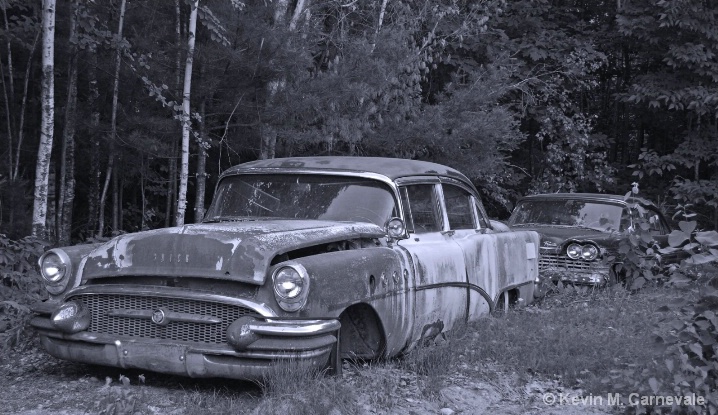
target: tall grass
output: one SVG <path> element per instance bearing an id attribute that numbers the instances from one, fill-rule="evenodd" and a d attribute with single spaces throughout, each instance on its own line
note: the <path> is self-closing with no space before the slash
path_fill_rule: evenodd
<path id="1" fill-rule="evenodd" d="M 519 375 L 541 375 L 559 379 L 567 386 L 579 386 L 592 393 L 604 392 L 601 381 L 609 376 L 613 370 L 631 367 L 645 367 L 653 364 L 660 352 L 652 346 L 655 325 L 663 316 L 656 310 L 677 293 L 669 289 L 653 288 L 634 293 L 621 289 L 591 290 L 583 292 L 568 290 L 552 295 L 537 305 L 507 313 L 498 317 L 488 317 L 472 325 L 474 334 L 464 345 L 464 358 L 473 365 L 479 365 L 483 362 L 494 362 Z"/>

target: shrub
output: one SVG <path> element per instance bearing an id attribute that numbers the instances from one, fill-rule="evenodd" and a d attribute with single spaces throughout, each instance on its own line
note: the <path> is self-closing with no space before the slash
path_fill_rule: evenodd
<path id="1" fill-rule="evenodd" d="M 27 237 L 17 240 L 13 240 L 0 233 L 0 350 L 13 346 L 19 343 L 26 329 L 26 324 L 32 315 L 28 306 L 32 303 L 47 298 L 44 284 L 35 264 L 49 244 L 39 239 L 32 237 Z"/>

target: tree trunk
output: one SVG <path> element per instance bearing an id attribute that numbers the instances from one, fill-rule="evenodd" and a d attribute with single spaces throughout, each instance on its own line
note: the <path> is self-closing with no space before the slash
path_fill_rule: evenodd
<path id="1" fill-rule="evenodd" d="M 100 195 L 101 172 L 100 167 L 100 143 L 99 132 L 100 114 L 98 110 L 97 102 L 99 97 L 99 91 L 97 79 L 97 64 L 98 62 L 96 45 L 91 45 L 88 52 L 89 56 L 88 79 L 89 77 L 89 93 L 88 106 L 91 110 L 90 125 L 91 149 L 90 172 L 91 176 L 90 183 L 90 188 L 88 198 L 88 221 L 86 230 L 88 235 L 97 232 L 98 214 L 98 210 Z"/>
<path id="2" fill-rule="evenodd" d="M 8 149 L 7 148 L 8 160 L 9 177 L 13 177 L 13 136 L 13 125 L 14 121 L 10 109 L 14 107 L 14 71 L 12 61 L 12 52 L 10 31 L 9 22 L 7 16 L 7 3 L 3 2 L 2 7 L 4 24 L 6 33 L 5 33 L 7 52 L 7 65 L 8 71 L 7 82 L 4 80 L 6 79 L 2 62 L 0 60 L 0 76 L 2 76 L 3 89 L 3 93 L 6 104 L 5 112 L 7 125 Z"/>
<path id="3" fill-rule="evenodd" d="M 173 214 L 173 207 L 176 207 L 176 203 L 175 196 L 177 192 L 177 156 L 178 150 L 176 138 L 172 138 L 170 145 L 170 155 L 168 159 L 169 166 L 168 170 L 167 195 L 165 210 L 165 227 L 171 226 Z M 182 71 L 181 64 L 181 60 L 183 49 L 178 47 L 175 64 L 175 90 L 177 95 L 181 94 L 181 75 Z M 181 45 L 181 11 L 180 0 L 175 0 L 175 30 L 176 44 Z M 177 136 L 181 136 L 182 123 L 180 121 L 180 134 Z"/>
<path id="4" fill-rule="evenodd" d="M 54 112 L 54 43 L 55 21 L 55 0 L 43 0 L 43 26 L 42 85 L 42 96 L 41 131 L 36 168 L 32 226 L 32 235 L 41 238 L 47 238 L 47 229 L 46 225 L 48 202 L 48 183 L 53 140 Z"/>
<path id="5" fill-rule="evenodd" d="M 37 47 L 38 41 L 42 31 L 38 29 L 33 42 L 31 49 L 29 53 L 25 73 L 22 100 L 20 107 L 20 116 L 17 131 L 17 137 L 18 135 L 17 143 L 15 147 L 16 154 L 15 155 L 14 170 L 12 174 L 12 179 L 14 182 L 18 178 L 22 143 L 24 140 L 24 131 L 25 113 L 27 105 L 28 92 L 28 88 L 31 77 L 31 71 L 33 55 Z"/>
<path id="6" fill-rule="evenodd" d="M 119 82 L 121 58 L 121 41 L 123 37 L 123 27 L 126 4 L 126 0 L 121 1 L 117 36 L 115 45 L 116 53 L 112 107 L 111 118 L 111 130 L 109 140 L 109 152 L 108 165 L 99 205 L 99 213 L 98 236 L 102 236 L 104 231 L 104 210 L 108 188 L 110 184 L 110 178 L 113 173 L 113 167 L 115 160 L 115 144 L 117 128 L 116 125 L 118 94 L 119 92 Z"/>
<path id="7" fill-rule="evenodd" d="M 74 160 L 74 139 L 76 128 L 77 84 L 78 73 L 77 66 L 78 57 L 77 36 L 78 0 L 72 0 L 72 11 L 70 23 L 69 48 L 68 81 L 67 103 L 65 109 L 65 119 L 63 131 L 63 138 L 60 164 L 60 187 L 57 222 L 58 226 L 57 230 L 58 242 L 61 246 L 69 245 L 71 241 L 72 215 L 72 209 L 75 193 Z"/>
<path id="8" fill-rule="evenodd" d="M 205 213 L 206 174 L 206 160 L 207 156 L 206 147 L 206 126 L 205 121 L 206 99 L 202 100 L 200 112 L 201 113 L 200 132 L 198 142 L 198 156 L 196 182 L 195 218 L 194 222 L 197 223 L 201 222 L 204 217 Z"/>
<path id="9" fill-rule="evenodd" d="M 190 100 L 192 69 L 198 8 L 199 0 L 193 0 L 191 6 L 190 20 L 188 31 L 188 46 L 184 77 L 183 100 L 181 161 L 180 170 L 180 183 L 178 191 L 178 195 L 176 219 L 176 225 L 180 226 L 184 225 L 185 217 L 187 189 L 189 169 L 189 142 L 191 129 L 190 106 Z"/>

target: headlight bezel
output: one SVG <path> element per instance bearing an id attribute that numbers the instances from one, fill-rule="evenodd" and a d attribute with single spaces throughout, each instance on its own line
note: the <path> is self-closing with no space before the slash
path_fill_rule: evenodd
<path id="1" fill-rule="evenodd" d="M 284 311 L 295 312 L 303 308 L 306 303 L 310 286 L 310 281 L 308 273 L 302 265 L 297 263 L 282 263 L 276 267 L 272 273 L 272 285 L 275 298 L 278 304 Z M 292 295 L 288 295 L 287 291 L 295 291 L 299 291 Z M 287 275 L 294 275 L 293 279 L 286 279 Z M 282 274 L 289 271 L 289 274 Z M 285 284 L 285 288 L 280 286 Z"/>
<path id="2" fill-rule="evenodd" d="M 48 292 L 53 295 L 57 295 L 61 293 L 67 288 L 68 284 L 72 277 L 74 270 L 73 263 L 69 256 L 64 250 L 55 248 L 47 251 L 38 259 L 38 264 L 40 269 L 40 273 L 45 283 L 45 286 Z M 59 277 L 55 278 L 47 272 L 48 262 L 55 260 L 59 260 L 60 268 L 57 272 L 62 274 Z"/>

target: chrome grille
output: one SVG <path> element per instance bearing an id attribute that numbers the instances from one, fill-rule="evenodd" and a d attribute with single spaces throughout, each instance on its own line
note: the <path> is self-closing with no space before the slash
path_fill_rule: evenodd
<path id="1" fill-rule="evenodd" d="M 599 262 L 595 261 L 588 261 L 580 259 L 571 259 L 564 254 L 546 253 L 541 253 L 539 259 L 539 270 L 553 269 L 557 269 L 570 271 L 587 272 L 604 269 L 607 268 Z"/>
<path id="2" fill-rule="evenodd" d="M 83 294 L 72 297 L 80 300 L 89 308 L 92 318 L 88 331 L 93 333 L 104 334 L 121 337 L 157 339 L 199 343 L 226 343 L 226 328 L 239 317 L 258 314 L 252 310 L 244 307 L 198 300 L 172 298 L 109 294 Z M 159 307 L 171 312 L 186 313 L 201 316 L 209 316 L 221 319 L 221 323 L 209 324 L 205 323 L 174 321 L 164 326 L 153 323 L 150 318 L 134 318 L 108 315 L 108 310 L 119 309 L 156 311 Z"/>

